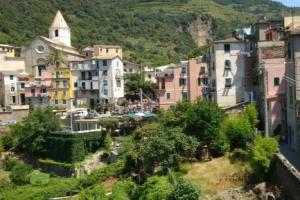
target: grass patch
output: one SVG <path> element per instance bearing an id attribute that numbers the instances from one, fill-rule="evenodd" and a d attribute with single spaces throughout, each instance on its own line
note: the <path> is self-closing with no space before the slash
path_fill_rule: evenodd
<path id="1" fill-rule="evenodd" d="M 17 186 L 19 187 L 13 186 L 11 185 L 5 188 L 1 189 L 0 195 L 0 199 L 11 200 L 27 200 L 31 199 L 38 200 L 44 200 L 53 197 L 66 196 L 67 192 L 68 192 L 75 189 L 78 184 L 78 180 L 70 178 L 50 178 L 50 180 L 48 184 L 39 186 L 34 186 L 29 184 L 22 186 Z"/>
<path id="2" fill-rule="evenodd" d="M 247 180 L 247 175 L 251 170 L 248 163 L 243 162 L 238 162 L 232 163 L 228 157 L 229 156 L 218 158 L 208 162 L 188 163 L 181 165 L 189 172 L 182 177 L 190 181 L 196 187 L 202 191 L 202 194 L 215 194 L 220 191 L 238 187 L 244 186 Z"/>

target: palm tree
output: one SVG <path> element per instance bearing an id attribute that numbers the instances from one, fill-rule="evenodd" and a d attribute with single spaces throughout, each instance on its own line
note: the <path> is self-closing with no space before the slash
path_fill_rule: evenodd
<path id="1" fill-rule="evenodd" d="M 65 56 L 62 51 L 58 50 L 53 48 L 49 54 L 48 53 L 47 60 L 47 65 L 50 65 L 51 64 L 56 66 L 57 69 L 60 65 L 60 64 L 64 64 L 67 65 L 67 61 L 65 57 Z"/>

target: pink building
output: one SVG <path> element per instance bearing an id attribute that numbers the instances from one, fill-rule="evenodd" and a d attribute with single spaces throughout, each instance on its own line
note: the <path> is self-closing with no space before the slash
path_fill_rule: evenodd
<path id="1" fill-rule="evenodd" d="M 277 134 L 282 132 L 285 130 L 286 118 L 285 110 L 286 110 L 286 90 L 285 67 L 285 58 L 275 58 L 273 59 L 268 59 L 264 60 L 264 66 L 266 74 L 266 86 L 267 106 L 268 114 L 269 134 Z"/>
<path id="2" fill-rule="evenodd" d="M 260 111 L 263 121 L 266 122 L 265 125 L 266 127 L 268 124 L 268 134 L 271 135 L 278 134 L 286 132 L 286 125 L 287 121 L 286 112 L 286 86 L 285 59 L 285 55 L 284 42 L 280 41 L 282 33 L 282 29 L 271 29 L 266 31 L 266 41 L 262 41 L 258 42 L 259 61 L 265 72 L 261 78 L 260 90 L 262 95 L 260 103 Z M 264 100 L 265 96 L 267 100 L 267 104 L 266 106 Z M 265 113 L 265 105 L 267 108 L 267 113 Z"/>
<path id="3" fill-rule="evenodd" d="M 25 94 L 26 104 L 28 104 L 32 105 L 36 107 L 44 106 L 48 106 L 51 92 L 51 81 L 52 73 L 48 71 L 44 70 L 45 71 L 42 71 L 40 79 L 37 79 L 31 78 L 25 86 Z"/>
<path id="4" fill-rule="evenodd" d="M 172 105 L 176 104 L 179 101 L 186 100 L 195 101 L 199 97 L 206 95 L 207 88 L 208 82 L 208 72 L 207 63 L 201 62 L 202 61 L 197 59 L 193 59 L 188 61 L 182 61 L 178 64 L 174 66 L 169 67 L 156 74 L 157 78 L 158 90 L 158 97 L 159 103 L 161 108 L 168 108 Z"/>

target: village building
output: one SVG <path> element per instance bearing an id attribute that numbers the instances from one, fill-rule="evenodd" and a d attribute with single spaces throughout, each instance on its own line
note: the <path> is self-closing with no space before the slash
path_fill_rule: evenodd
<path id="1" fill-rule="evenodd" d="M 251 101 L 253 97 L 253 93 L 247 90 L 245 81 L 247 72 L 248 64 L 248 59 L 251 55 L 252 50 L 253 46 L 252 43 L 246 40 L 243 40 L 234 37 L 223 40 L 215 41 L 212 45 L 209 50 L 210 63 L 209 66 L 209 75 L 210 82 L 209 93 L 209 97 L 212 101 L 217 103 L 220 107 L 224 108 L 234 106 L 240 103 Z"/>
<path id="2" fill-rule="evenodd" d="M 160 108 L 168 108 L 173 105 L 180 101 L 185 100 L 195 101 L 198 97 L 206 98 L 208 83 L 208 72 L 207 63 L 201 61 L 201 59 L 192 59 L 187 61 L 181 61 L 178 65 L 170 64 L 169 66 L 165 66 L 156 71 L 156 75 L 158 87 L 158 100 Z"/>
<path id="3" fill-rule="evenodd" d="M 80 59 L 70 61 L 70 67 L 72 74 L 74 85 L 75 97 L 79 105 L 81 104 L 85 104 L 94 109 L 96 105 L 100 103 L 117 103 L 118 99 L 123 98 L 124 96 L 124 91 L 123 64 L 122 60 L 119 56 L 107 57 L 99 56 L 101 57 L 96 56 L 92 58 Z"/>
<path id="4" fill-rule="evenodd" d="M 42 70 L 46 70 L 47 64 L 48 57 L 53 49 L 59 50 L 63 53 L 67 60 L 73 59 L 81 56 L 76 50 L 75 48 L 71 46 L 71 31 L 62 15 L 60 11 L 58 11 L 49 29 L 49 37 L 40 36 L 35 39 L 28 47 L 22 49 L 21 53 L 21 57 L 25 58 L 26 68 L 26 72 L 35 76 L 35 78 L 40 78 Z"/>

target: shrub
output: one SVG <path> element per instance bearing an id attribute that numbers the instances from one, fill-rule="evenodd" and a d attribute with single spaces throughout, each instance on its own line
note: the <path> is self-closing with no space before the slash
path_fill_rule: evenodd
<path id="1" fill-rule="evenodd" d="M 256 174 L 257 174 L 257 178 L 261 179 L 265 178 L 265 176 L 269 169 L 271 161 L 274 157 L 279 148 L 278 146 L 278 142 L 273 138 L 268 137 L 256 136 L 255 140 L 250 152 L 251 164 L 254 169 Z"/>
<path id="2" fill-rule="evenodd" d="M 246 117 L 240 116 L 238 117 L 230 117 L 225 120 L 224 121 L 222 125 L 221 130 L 227 137 L 229 141 L 231 150 L 235 149 L 236 148 L 240 148 L 244 149 L 246 148 L 248 144 L 252 143 L 255 136 L 255 135 L 251 127 L 251 125 L 249 121 Z"/>
<path id="3" fill-rule="evenodd" d="M 80 180 L 80 186 L 83 187 L 88 187 L 93 185 L 97 183 L 99 183 L 103 181 L 107 178 L 111 176 L 117 176 L 121 174 L 124 168 L 124 163 L 123 161 L 119 161 L 117 162 L 112 164 L 106 167 L 101 169 L 95 170 L 89 175 L 85 177 Z"/>
<path id="4" fill-rule="evenodd" d="M 4 150 L 7 151 L 10 149 L 14 146 L 14 140 L 12 136 L 10 135 L 6 135 L 1 138 L 1 139 L 3 146 Z"/>
<path id="5" fill-rule="evenodd" d="M 98 185 L 96 186 L 91 189 L 83 190 L 80 194 L 78 199 L 81 200 L 106 200 L 109 198 L 105 195 L 105 191 L 104 188 L 100 185 Z"/>
<path id="6" fill-rule="evenodd" d="M 132 194 L 136 187 L 135 183 L 130 180 L 127 180 L 119 182 L 113 186 L 112 190 L 112 194 L 110 198 L 112 200 L 129 200 Z"/>
<path id="7" fill-rule="evenodd" d="M 30 174 L 32 170 L 32 167 L 30 165 L 24 164 L 18 164 L 13 167 L 9 177 L 14 184 L 19 185 L 23 185 L 29 183 L 30 178 Z"/>
<path id="8" fill-rule="evenodd" d="M 5 170 L 9 171 L 13 170 L 11 169 L 18 164 L 22 164 L 21 163 L 19 160 L 9 157 L 8 156 L 5 160 L 4 164 L 5 166 Z"/>
<path id="9" fill-rule="evenodd" d="M 199 196 L 199 191 L 196 190 L 192 185 L 192 184 L 186 181 L 182 180 L 180 180 L 176 185 L 174 190 L 173 190 L 169 196 L 169 199 L 172 200 L 198 200 Z"/>
<path id="10" fill-rule="evenodd" d="M 30 184 L 33 185 L 45 185 L 49 182 L 50 178 L 50 175 L 46 173 L 43 173 L 37 170 L 36 170 L 32 172 L 30 178 Z"/>
<path id="11" fill-rule="evenodd" d="M 142 187 L 138 190 L 138 195 L 136 192 L 135 197 L 139 196 L 139 198 L 137 199 L 156 200 L 167 200 L 169 195 L 173 189 L 173 188 L 172 184 L 168 181 L 168 177 L 162 177 L 154 176 L 147 179 L 147 180 Z"/>

